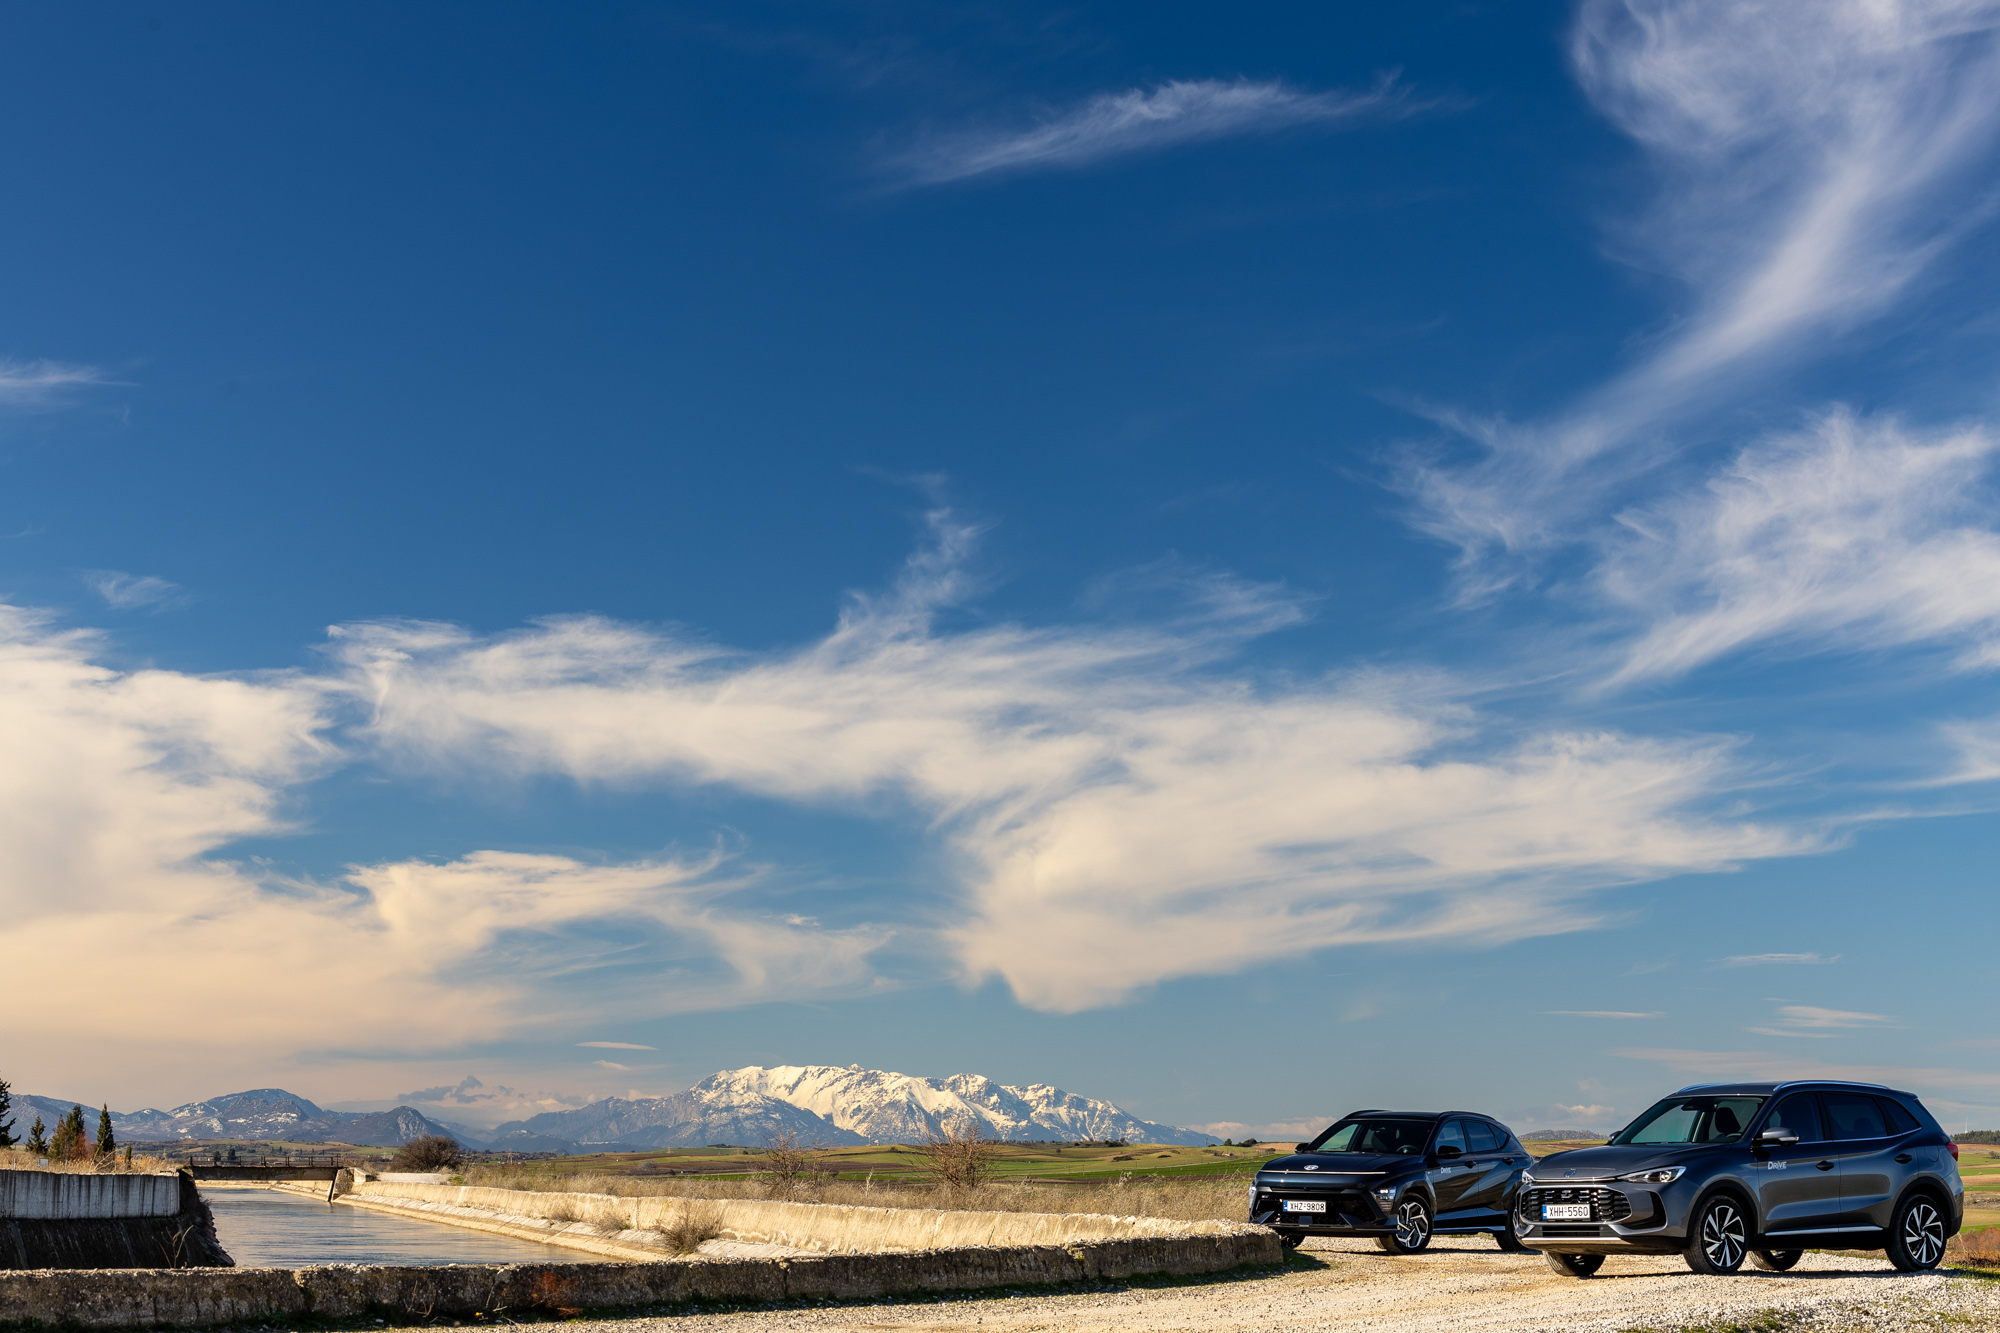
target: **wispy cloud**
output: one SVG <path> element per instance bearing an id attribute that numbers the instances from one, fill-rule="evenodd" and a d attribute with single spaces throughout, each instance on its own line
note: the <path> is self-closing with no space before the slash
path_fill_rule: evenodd
<path id="1" fill-rule="evenodd" d="M 1879 1083 L 1895 1087 L 1953 1088 L 1991 1090 L 2000 1089 L 2000 1072 L 1951 1068 L 1839 1063 L 1788 1053 L 1657 1048 L 1624 1048 L 1612 1051 L 1615 1056 L 1660 1064 L 1693 1075 L 1722 1079 L 1832 1079 Z"/>
<path id="2" fill-rule="evenodd" d="M 1328 127 L 1364 118 L 1409 114 L 1423 107 L 1390 78 L 1365 91 L 1310 92 L 1277 81 L 1176 80 L 1153 88 L 1099 94 L 1078 105 L 1048 114 L 1030 126 L 957 132 L 934 137 L 887 160 L 887 170 L 907 185 L 933 185 L 997 174 L 1087 166 L 1112 158 L 1199 142 L 1310 125 Z"/>
<path id="3" fill-rule="evenodd" d="M 605 1041 L 586 1041 L 577 1043 L 579 1047 L 592 1048 L 643 1051 L 653 1051 L 658 1049 L 652 1046 L 632 1043 Z M 789 918 L 788 923 L 795 924 L 804 924 L 795 918 Z"/>
<path id="4" fill-rule="evenodd" d="M 2000 660 L 2000 540 L 1989 479 L 2000 438 L 1979 427 L 1929 434 L 1835 410 L 1805 430 L 1749 448 L 1700 489 L 1621 515 L 1621 528 L 1608 542 L 1598 580 L 1608 599 L 1642 613 L 1649 624 L 1625 649 L 1611 682 L 1672 675 L 1757 643 L 1855 650 L 1923 642 L 1956 643 L 1961 665 L 1983 667 Z"/>
<path id="5" fill-rule="evenodd" d="M 1826 965 L 1839 962 L 1842 956 L 1838 954 L 1826 956 L 1816 952 L 1796 953 L 1773 952 L 1767 953 L 1730 956 L 1722 960 L 1722 966 L 1729 967 L 1772 965 Z"/>
<path id="6" fill-rule="evenodd" d="M 1264 590 L 1205 597 L 1187 619 L 1154 628 L 989 626 L 946 634 L 931 624 L 937 601 L 965 584 L 952 558 L 967 536 L 941 514 L 937 539 L 891 597 L 855 600 L 831 637 L 794 652 L 756 657 L 724 653 L 712 644 L 597 619 L 555 620 L 523 633 L 484 637 L 442 625 L 362 625 L 343 630 L 334 647 L 373 712 L 367 735 L 398 763 L 565 776 L 584 782 L 716 784 L 792 802 L 843 807 L 892 796 L 926 815 L 960 876 L 933 908 L 966 976 L 1001 975 L 1027 1005 L 1060 1011 L 1112 1002 L 1168 977 L 1224 971 L 1338 945 L 1433 939 L 1497 940 L 1584 927 L 1596 918 L 1578 898 L 1598 888 L 1803 849 L 1809 842 L 1784 831 L 1700 813 L 1710 797 L 1736 780 L 1729 750 L 1709 742 L 1662 742 L 1598 731 L 1488 737 L 1446 680 L 1426 674 L 1267 682 L 1225 664 L 1250 637 L 1297 620 L 1297 608 Z"/>
<path id="7" fill-rule="evenodd" d="M 43 404 L 59 396 L 63 390 L 77 386 L 106 383 L 104 372 L 94 367 L 39 360 L 25 362 L 0 359 L 0 404 L 30 407 Z"/>
<path id="8" fill-rule="evenodd" d="M 162 609 L 186 600 L 180 585 L 152 576 L 139 576 L 113 570 L 82 571 L 80 578 L 113 609 L 127 610 L 151 607 Z"/>
<path id="9" fill-rule="evenodd" d="M 1778 1010 L 1778 1019 L 1776 1025 L 1751 1027 L 1744 1030 L 1761 1035 L 1829 1038 L 1841 1031 L 1878 1028 L 1894 1025 L 1894 1020 L 1886 1015 L 1802 1005 L 1781 1005 Z"/>
<path id="10" fill-rule="evenodd" d="M 1468 595 L 1491 591 L 1518 576 L 1504 558 L 1573 540 L 1603 517 L 1607 498 L 1674 456 L 1664 433 L 1691 412 L 1749 383 L 1770 365 L 1887 308 L 1979 213 L 1984 180 L 1965 169 L 1991 149 L 2000 120 L 2000 6 L 1985 0 L 1920 0 L 1897 4 L 1842 0 L 1808 6 L 1668 0 L 1588 0 L 1571 40 L 1575 69 L 1594 102 L 1652 155 L 1662 184 L 1658 204 L 1627 236 L 1633 251 L 1687 280 L 1692 306 L 1636 364 L 1557 417 L 1521 425 L 1444 412 L 1438 416 L 1480 444 L 1486 457 L 1466 467 L 1416 466 L 1406 483 L 1421 501 L 1420 526 L 1461 548 Z"/>

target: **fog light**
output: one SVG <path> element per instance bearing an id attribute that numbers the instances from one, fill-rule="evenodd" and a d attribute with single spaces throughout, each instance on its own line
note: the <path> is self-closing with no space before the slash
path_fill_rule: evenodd
<path id="1" fill-rule="evenodd" d="M 1376 1197 L 1385 1202 L 1391 1201 L 1395 1198 L 1397 1191 L 1396 1187 L 1391 1186 L 1377 1189 L 1373 1191 Z"/>

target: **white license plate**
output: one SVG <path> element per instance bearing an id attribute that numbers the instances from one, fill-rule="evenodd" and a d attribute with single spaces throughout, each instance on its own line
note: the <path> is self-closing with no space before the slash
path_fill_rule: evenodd
<path id="1" fill-rule="evenodd" d="M 1324 1213 L 1328 1209 L 1325 1201 L 1285 1200 L 1283 1204 L 1283 1211 L 1299 1213 Z"/>
<path id="2" fill-rule="evenodd" d="M 1565 1220 L 1588 1221 L 1590 1217 L 1590 1204 L 1544 1204 L 1542 1212 L 1543 1220 Z"/>

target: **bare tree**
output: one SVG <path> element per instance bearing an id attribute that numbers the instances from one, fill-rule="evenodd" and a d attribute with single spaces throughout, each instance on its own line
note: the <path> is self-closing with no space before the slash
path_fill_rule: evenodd
<path id="1" fill-rule="evenodd" d="M 801 1144 L 796 1133 L 782 1132 L 767 1140 L 764 1156 L 769 1177 L 769 1196 L 775 1199 L 787 1199 L 816 1189 L 824 1183 L 827 1174 L 821 1165 L 819 1153 L 815 1147 Z"/>
<path id="2" fill-rule="evenodd" d="M 390 1170 L 400 1172 L 433 1172 L 448 1169 L 456 1169 L 463 1163 L 461 1146 L 452 1138 L 440 1135 L 429 1135 L 412 1139 L 404 1143 L 390 1164 Z"/>
<path id="3" fill-rule="evenodd" d="M 979 1122 L 969 1119 L 941 1123 L 926 1131 L 923 1142 L 916 1150 L 926 1160 L 934 1183 L 949 1196 L 974 1192 L 991 1177 L 995 1156 L 995 1145 L 984 1137 Z"/>

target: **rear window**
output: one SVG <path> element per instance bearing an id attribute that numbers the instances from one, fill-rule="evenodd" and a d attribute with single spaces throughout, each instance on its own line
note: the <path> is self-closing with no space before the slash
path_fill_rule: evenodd
<path id="1" fill-rule="evenodd" d="M 1890 1135 L 1899 1135 L 1913 1131 L 1918 1128 L 1917 1122 L 1903 1106 L 1892 1097 L 1878 1097 L 1876 1099 L 1884 1115 L 1884 1121 Z"/>
<path id="2" fill-rule="evenodd" d="M 1881 1104 L 1871 1095 L 1849 1093 L 1827 1093 L 1822 1096 L 1828 1119 L 1829 1137 L 1835 1140 L 1856 1140 L 1886 1137 L 1888 1133 Z"/>
<path id="3" fill-rule="evenodd" d="M 1464 1122 L 1467 1141 L 1467 1151 L 1475 1153 L 1498 1151 L 1502 1145 L 1500 1137 L 1491 1125 L 1481 1121 L 1471 1120 Z"/>

